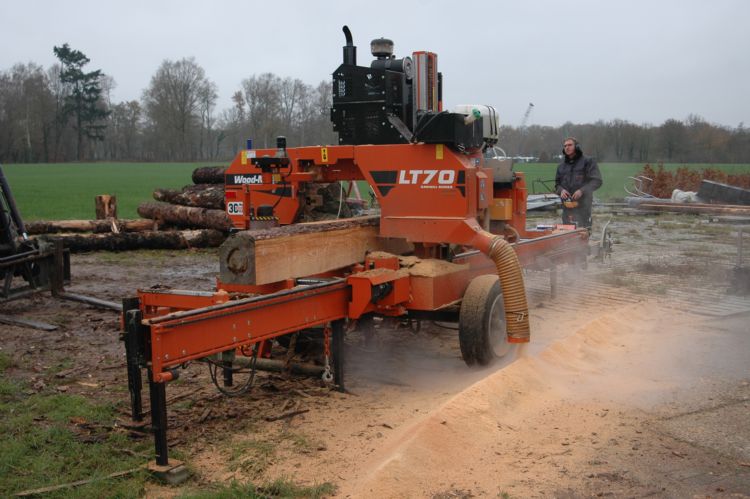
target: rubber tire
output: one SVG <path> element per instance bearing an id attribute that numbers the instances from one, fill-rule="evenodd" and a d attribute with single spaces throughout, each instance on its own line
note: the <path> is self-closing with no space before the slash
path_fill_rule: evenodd
<path id="1" fill-rule="evenodd" d="M 463 360 L 470 366 L 476 364 L 484 366 L 505 355 L 510 351 L 512 345 L 508 344 L 502 291 L 498 277 L 494 275 L 483 275 L 475 278 L 471 281 L 464 294 L 459 315 L 459 342 Z"/>

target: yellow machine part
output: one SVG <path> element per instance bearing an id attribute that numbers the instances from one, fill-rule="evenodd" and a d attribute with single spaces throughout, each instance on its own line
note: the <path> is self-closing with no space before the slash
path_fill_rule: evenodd
<path id="1" fill-rule="evenodd" d="M 493 198 L 493 199 L 489 207 L 490 217 L 491 220 L 510 220 L 512 217 L 512 199 L 508 198 Z"/>

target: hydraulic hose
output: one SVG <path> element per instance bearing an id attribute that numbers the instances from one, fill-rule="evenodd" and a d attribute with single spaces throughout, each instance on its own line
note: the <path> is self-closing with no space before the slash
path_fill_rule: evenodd
<path id="1" fill-rule="evenodd" d="M 502 237 L 480 230 L 476 235 L 477 240 L 475 246 L 490 257 L 495 264 L 502 289 L 508 339 L 509 343 L 525 343 L 530 341 L 529 315 L 524 283 L 520 265 L 516 254 L 511 245 Z"/>

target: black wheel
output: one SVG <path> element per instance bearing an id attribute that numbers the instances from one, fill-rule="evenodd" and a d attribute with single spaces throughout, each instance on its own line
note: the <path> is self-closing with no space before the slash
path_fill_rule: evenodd
<path id="1" fill-rule="evenodd" d="M 459 317 L 459 342 L 463 360 L 469 365 L 477 364 L 482 365 L 487 365 L 493 361 L 506 355 L 511 349 L 511 345 L 508 341 L 502 292 L 498 277 L 494 275 L 483 275 L 473 279 L 467 288 L 462 301 Z"/>

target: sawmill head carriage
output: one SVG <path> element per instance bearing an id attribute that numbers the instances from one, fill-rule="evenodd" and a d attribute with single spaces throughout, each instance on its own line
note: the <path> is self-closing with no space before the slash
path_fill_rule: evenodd
<path id="1" fill-rule="evenodd" d="M 318 370 L 325 381 L 344 389 L 344 330 L 358 324 L 370 324 L 374 316 L 414 322 L 425 319 L 457 322 L 462 359 L 468 364 L 486 365 L 506 353 L 511 345 L 530 341 L 529 318 L 521 267 L 546 268 L 577 259 L 589 249 L 587 230 L 530 230 L 526 228 L 526 189 L 523 174 L 512 171 L 511 165 L 483 154 L 497 142 L 498 118 L 492 106 L 469 105 L 443 110 L 442 76 L 437 70 L 437 54 L 417 51 L 409 57 L 395 58 L 392 41 L 380 38 L 370 44 L 374 58 L 368 66 L 359 66 L 350 30 L 344 26 L 343 61 L 334 72 L 331 120 L 339 138 L 336 145 L 289 147 L 281 136 L 273 148 L 246 148 L 239 152 L 225 173 L 225 202 L 235 231 L 220 248 L 220 274 L 214 291 L 146 290 L 123 302 L 128 375 L 133 419 L 141 419 L 141 369 L 147 368 L 158 464 L 167 465 L 165 386 L 191 361 L 207 362 L 216 387 L 229 394 L 238 370 L 254 370 L 266 362 L 279 338 L 292 334 L 285 342 L 293 350 L 295 338 L 313 332 L 322 338 L 323 356 Z M 368 183 L 378 201 L 379 213 L 375 216 L 297 223 L 308 204 L 318 202 L 313 185 Z"/>
<path id="2" fill-rule="evenodd" d="M 510 189 L 516 181 L 523 183 L 522 176 L 514 175 L 510 162 L 481 157 L 483 153 L 498 141 L 498 117 L 494 107 L 485 105 L 458 105 L 451 111 L 444 110 L 442 98 L 443 78 L 438 69 L 438 54 L 425 51 L 415 52 L 410 56 L 396 58 L 393 41 L 382 37 L 371 41 L 370 47 L 373 58 L 366 66 L 357 66 L 357 50 L 348 27 L 344 27 L 346 40 L 342 64 L 333 72 L 331 120 L 340 147 L 287 148 L 286 137 L 278 137 L 274 149 L 253 149 L 250 139 L 246 150 L 240 152 L 227 170 L 225 179 L 226 207 L 235 229 L 241 230 L 298 223 L 309 208 L 319 206 L 325 202 L 318 190 L 319 186 L 348 181 L 348 194 L 357 187 L 356 180 L 367 180 L 380 206 L 392 187 L 417 186 L 422 190 L 466 185 L 465 173 L 452 161 L 456 157 L 492 169 L 494 182 Z M 385 168 L 361 167 L 363 155 L 353 158 L 354 149 L 342 146 L 392 146 L 397 145 L 418 146 L 398 149 L 390 147 L 358 149 L 373 156 L 372 161 L 392 163 Z M 509 211 L 504 210 L 505 220 L 497 216 L 505 207 L 494 206 L 477 209 L 476 217 L 489 228 L 489 212 L 492 207 L 499 225 L 510 220 Z M 435 150 L 423 168 L 408 168 L 422 152 Z M 434 202 L 438 196 L 426 195 L 429 201 Z"/>

